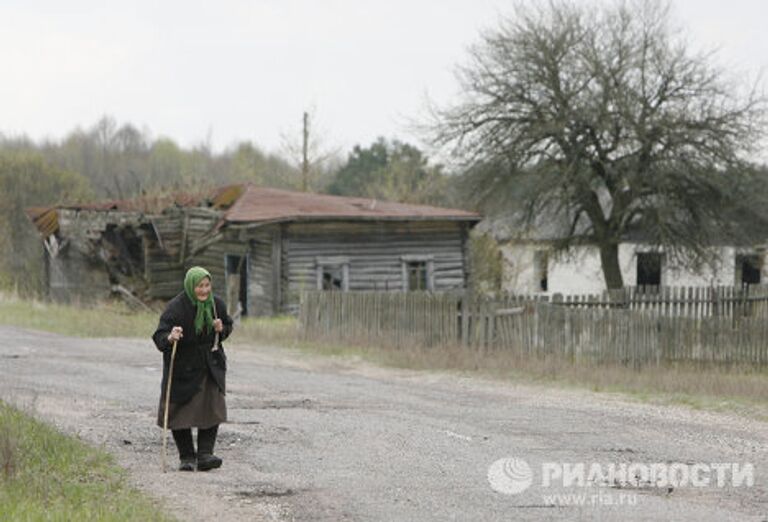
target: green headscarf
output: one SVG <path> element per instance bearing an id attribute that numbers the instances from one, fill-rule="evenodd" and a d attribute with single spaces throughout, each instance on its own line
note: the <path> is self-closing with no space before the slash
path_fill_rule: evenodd
<path id="1" fill-rule="evenodd" d="M 199 301 L 196 296 L 195 291 L 195 287 L 206 277 L 212 281 L 211 274 L 205 269 L 198 266 L 190 268 L 185 275 L 184 284 L 185 293 L 196 307 L 196 314 L 194 324 L 196 333 L 200 334 L 205 326 L 205 331 L 212 331 L 213 327 L 213 292 L 211 291 L 208 298 L 204 301 Z"/>

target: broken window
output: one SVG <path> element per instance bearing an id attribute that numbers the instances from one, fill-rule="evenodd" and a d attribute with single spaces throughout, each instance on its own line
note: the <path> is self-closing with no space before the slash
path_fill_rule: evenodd
<path id="1" fill-rule="evenodd" d="M 663 254 L 653 252 L 637 253 L 637 286 L 660 286 L 662 273 L 663 259 Z"/>
<path id="2" fill-rule="evenodd" d="M 408 283 L 408 291 L 428 290 L 428 278 L 427 265 L 426 261 L 413 261 L 407 263 Z"/>
<path id="3" fill-rule="evenodd" d="M 325 266 L 322 270 L 322 290 L 343 290 L 343 271 L 341 266 Z"/>
<path id="4" fill-rule="evenodd" d="M 736 285 L 740 285 L 761 284 L 762 257 L 756 254 L 743 254 L 741 255 L 736 255 L 735 264 L 736 273 L 735 278 Z"/>
<path id="5" fill-rule="evenodd" d="M 534 292 L 548 292 L 548 276 L 549 252 L 545 250 L 534 251 Z"/>
<path id="6" fill-rule="evenodd" d="M 349 259 L 345 257 L 330 257 L 328 258 L 317 258 L 317 290 L 340 291 L 349 291 Z"/>

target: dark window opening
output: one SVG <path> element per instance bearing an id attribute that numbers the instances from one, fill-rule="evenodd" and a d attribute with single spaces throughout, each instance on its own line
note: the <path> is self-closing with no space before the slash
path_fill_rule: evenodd
<path id="1" fill-rule="evenodd" d="M 406 267 L 408 280 L 408 290 L 413 291 L 428 290 L 428 266 L 426 261 L 411 261 L 406 263 Z"/>
<path id="2" fill-rule="evenodd" d="M 548 291 L 548 276 L 549 254 L 547 251 L 536 251 L 534 254 L 534 281 L 535 291 L 545 292 Z"/>
<path id="3" fill-rule="evenodd" d="M 317 282 L 317 289 L 325 291 L 349 291 L 349 259 L 343 256 L 335 256 L 331 257 L 321 257 L 317 258 L 316 272 Z"/>
<path id="4" fill-rule="evenodd" d="M 226 299 L 228 310 L 233 317 L 239 315 L 245 316 L 249 314 L 247 309 L 248 297 L 247 256 L 226 254 L 225 258 L 226 278 Z"/>
<path id="5" fill-rule="evenodd" d="M 342 291 L 344 287 L 343 280 L 343 266 L 322 266 L 322 290 L 338 291 Z"/>
<path id="6" fill-rule="evenodd" d="M 737 284 L 745 285 L 756 284 L 760 284 L 761 280 L 762 258 L 758 255 L 736 255 L 736 265 L 737 275 L 736 280 Z"/>
<path id="7" fill-rule="evenodd" d="M 661 279 L 663 259 L 663 255 L 659 253 L 637 253 L 637 286 L 661 286 Z"/>

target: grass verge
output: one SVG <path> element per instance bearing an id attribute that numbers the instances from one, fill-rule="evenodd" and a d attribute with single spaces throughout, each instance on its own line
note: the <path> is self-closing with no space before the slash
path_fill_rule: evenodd
<path id="1" fill-rule="evenodd" d="M 149 337 L 156 327 L 159 316 L 144 312 L 133 312 L 127 307 L 121 304 L 106 303 L 97 307 L 66 305 L 21 299 L 9 294 L 0 294 L 0 324 L 36 329 L 72 336 L 87 337 Z"/>
<path id="2" fill-rule="evenodd" d="M 416 346 L 405 348 L 378 347 L 352 343 L 325 342 L 321 340 L 297 341 L 284 338 L 282 345 L 297 348 L 303 352 L 343 358 L 359 358 L 376 365 L 415 370 L 437 370 L 450 372 L 465 376 L 479 376 L 505 381 L 558 387 L 587 389 L 594 392 L 617 393 L 634 400 L 656 404 L 675 404 L 708 411 L 733 412 L 768 422 L 768 369 L 732 366 L 731 367 L 682 363 L 636 369 L 619 365 L 604 364 L 600 365 L 580 364 L 557 358 L 515 357 L 504 351 L 490 351 L 483 353 L 458 346 L 427 348 Z"/>
<path id="3" fill-rule="evenodd" d="M 4 521 L 58 520 L 99 521 L 169 521 L 174 520 L 161 512 L 152 502 L 126 483 L 125 471 L 115 465 L 110 455 L 102 451 L 91 448 L 76 439 L 70 438 L 0 401 L 0 512 Z"/>

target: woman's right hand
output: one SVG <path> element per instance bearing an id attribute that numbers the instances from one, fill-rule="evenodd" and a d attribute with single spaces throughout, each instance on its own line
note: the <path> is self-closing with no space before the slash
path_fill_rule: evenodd
<path id="1" fill-rule="evenodd" d="M 170 343 L 176 342 L 180 340 L 183 336 L 183 330 L 181 326 L 174 326 L 171 331 L 167 338 Z"/>

